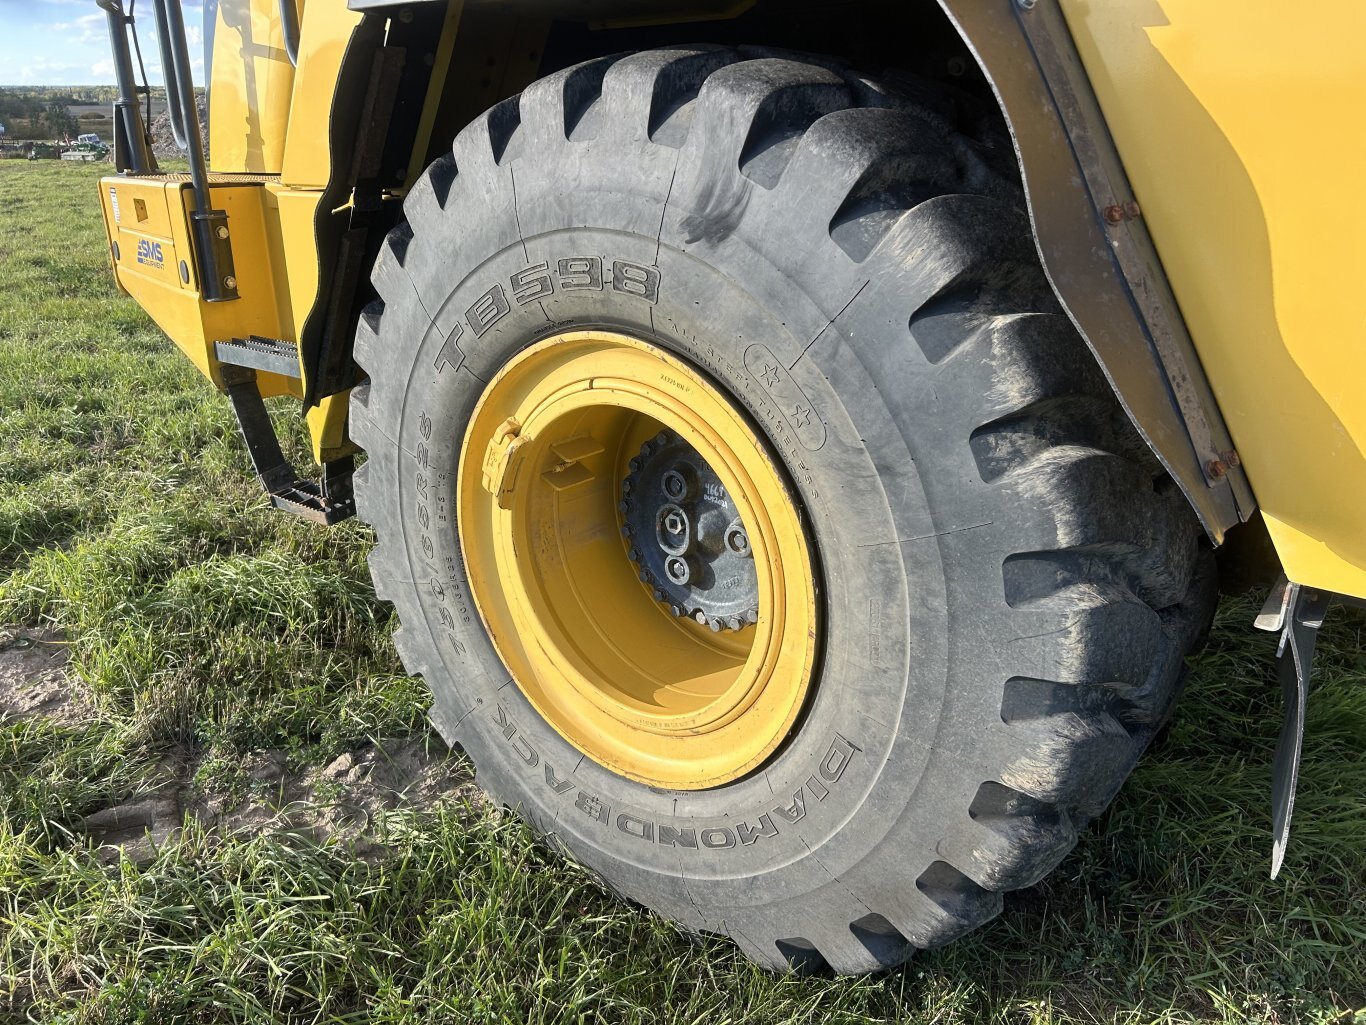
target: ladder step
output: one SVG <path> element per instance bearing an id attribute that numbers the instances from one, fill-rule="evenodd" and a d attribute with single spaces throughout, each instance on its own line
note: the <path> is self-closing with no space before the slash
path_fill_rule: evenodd
<path id="1" fill-rule="evenodd" d="M 297 345 L 289 341 L 252 335 L 245 339 L 233 339 L 229 341 L 217 341 L 214 346 L 219 363 L 250 368 L 297 379 L 301 377 Z"/>
<path id="2" fill-rule="evenodd" d="M 258 389 L 255 369 L 224 366 L 223 371 L 224 383 L 257 476 L 275 507 L 319 524 L 330 525 L 356 514 L 352 485 L 354 461 L 351 455 L 323 463 L 321 479 L 314 481 L 302 479 L 283 452 L 272 421 Z"/>

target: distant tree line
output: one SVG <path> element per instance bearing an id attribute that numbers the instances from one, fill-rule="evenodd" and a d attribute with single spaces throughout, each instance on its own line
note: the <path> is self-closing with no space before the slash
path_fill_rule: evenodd
<path id="1" fill-rule="evenodd" d="M 79 133 L 79 122 L 69 111 L 68 102 L 60 98 L 46 98 L 29 91 L 21 93 L 14 90 L 0 89 L 0 123 L 6 126 L 6 139 L 47 137 L 56 138 Z"/>
<path id="2" fill-rule="evenodd" d="M 0 123 L 6 127 L 4 139 L 57 139 L 67 136 L 73 137 L 83 131 L 99 130 L 100 125 L 88 123 L 82 126 L 81 121 L 102 122 L 107 120 L 107 114 L 83 115 L 80 120 L 70 112 L 73 106 L 105 105 L 111 108 L 118 95 L 117 87 L 112 85 L 88 86 L 0 86 Z M 158 108 L 165 105 L 164 87 L 154 86 L 150 89 L 153 102 Z"/>

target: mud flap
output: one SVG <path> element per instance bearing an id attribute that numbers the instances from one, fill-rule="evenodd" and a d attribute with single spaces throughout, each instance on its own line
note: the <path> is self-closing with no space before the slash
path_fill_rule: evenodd
<path id="1" fill-rule="evenodd" d="M 1273 764 L 1273 837 L 1271 879 L 1277 878 L 1285 856 L 1299 773 L 1308 693 L 1317 634 L 1333 595 L 1327 592 L 1305 589 L 1282 576 L 1272 591 L 1255 625 L 1260 629 L 1281 631 L 1277 669 L 1284 701 L 1284 717 Z"/>

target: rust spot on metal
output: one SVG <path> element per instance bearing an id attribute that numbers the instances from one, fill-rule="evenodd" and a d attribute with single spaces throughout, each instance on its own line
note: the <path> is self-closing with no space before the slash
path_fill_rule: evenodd
<path id="1" fill-rule="evenodd" d="M 1103 215 L 1106 222 L 1113 225 L 1121 223 L 1125 217 L 1124 211 L 1121 206 L 1112 204 L 1105 207 L 1103 211 Z"/>
<path id="2" fill-rule="evenodd" d="M 1206 465 L 1206 468 L 1210 477 L 1215 479 L 1219 479 L 1224 477 L 1229 466 L 1221 459 L 1210 460 Z"/>

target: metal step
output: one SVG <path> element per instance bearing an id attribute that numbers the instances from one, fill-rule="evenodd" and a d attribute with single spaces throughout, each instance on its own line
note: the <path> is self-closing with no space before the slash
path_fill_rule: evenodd
<path id="1" fill-rule="evenodd" d="M 319 524 L 330 525 L 356 514 L 351 482 L 355 464 L 351 456 L 323 463 L 321 478 L 316 481 L 301 478 L 283 452 L 268 411 L 258 389 L 255 369 L 230 365 L 221 367 L 223 380 L 256 473 L 273 506 Z"/>
<path id="2" fill-rule="evenodd" d="M 293 342 L 253 335 L 245 339 L 235 339 L 215 342 L 216 357 L 221 364 L 245 367 L 264 372 L 269 372 L 296 379 L 301 377 L 297 345 Z"/>

